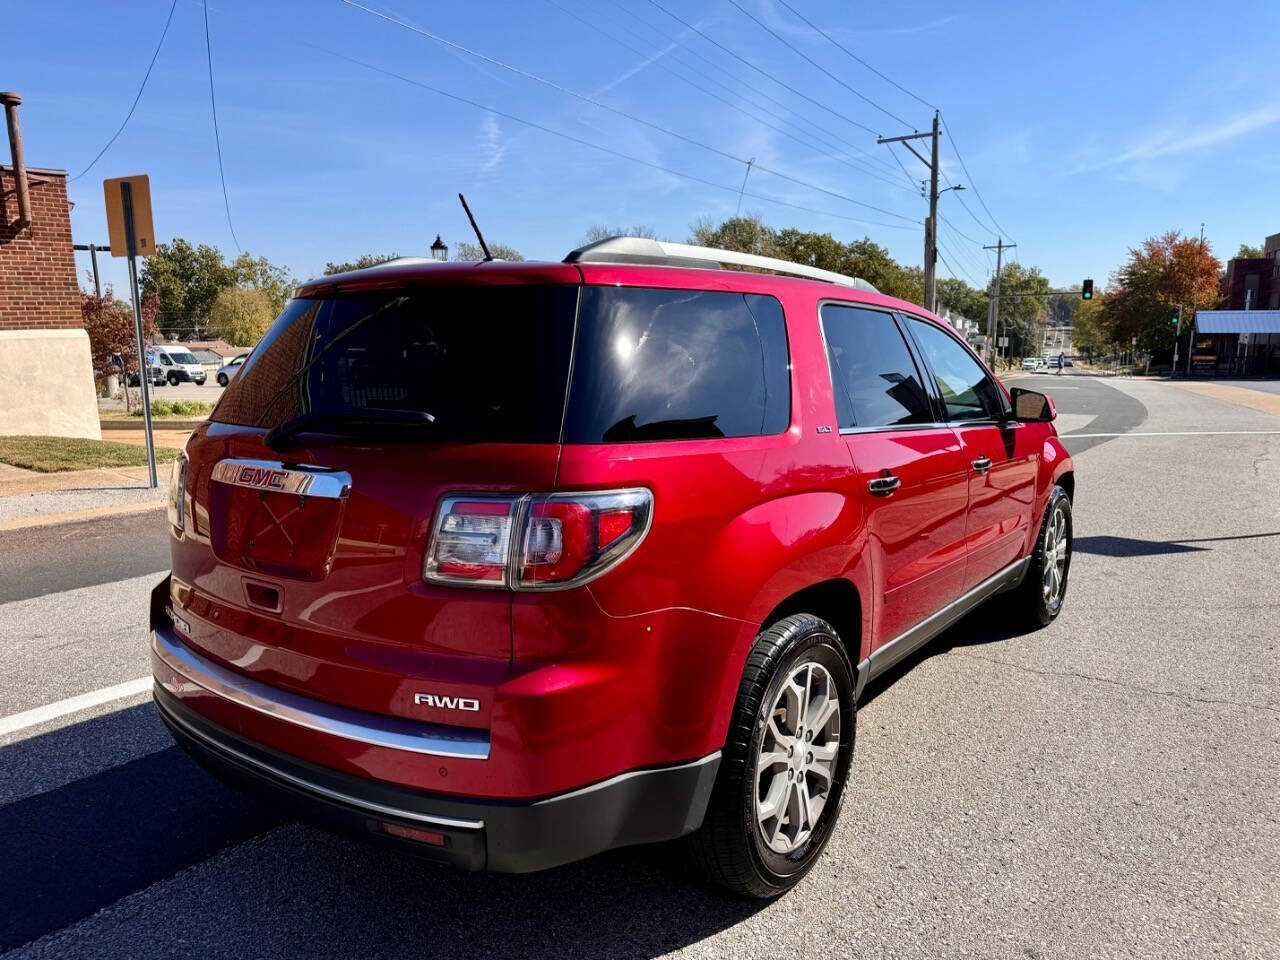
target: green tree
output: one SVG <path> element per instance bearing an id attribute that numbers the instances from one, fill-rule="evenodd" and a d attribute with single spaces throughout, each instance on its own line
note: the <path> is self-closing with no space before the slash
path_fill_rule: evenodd
<path id="1" fill-rule="evenodd" d="M 694 245 L 717 248 L 758 255 L 773 255 L 775 232 L 755 216 L 729 218 L 718 224 L 706 217 L 694 224 L 689 243 Z"/>
<path id="2" fill-rule="evenodd" d="M 1004 355 L 1008 357 L 1027 356 L 1039 353 L 1043 338 L 1044 325 L 1048 317 L 1046 306 L 1047 298 L 1034 295 L 1047 293 L 1050 288 L 1049 282 L 1036 267 L 1027 267 L 1015 261 L 1003 266 L 998 311 L 997 337 L 1006 335 L 1009 339 Z M 994 276 L 988 288 L 994 293 Z"/>
<path id="3" fill-rule="evenodd" d="M 462 240 L 455 242 L 452 259 L 460 261 L 478 261 L 484 259 L 484 253 L 479 244 Z M 487 242 L 489 250 L 494 259 L 510 261 L 523 261 L 524 257 L 512 247 L 501 243 Z"/>
<path id="4" fill-rule="evenodd" d="M 234 345 L 250 347 L 258 343 L 277 314 L 269 295 L 263 290 L 250 287 L 227 287 L 217 297 L 210 312 L 209 327 L 211 332 Z"/>
<path id="5" fill-rule="evenodd" d="M 988 299 L 986 292 L 973 289 L 969 284 L 959 278 L 945 277 L 937 280 L 937 300 L 940 308 L 945 308 L 967 319 L 982 323 L 987 315 Z"/>
<path id="6" fill-rule="evenodd" d="M 253 258 L 248 252 L 244 252 L 230 265 L 235 284 L 264 292 L 271 304 L 274 314 L 278 314 L 283 308 L 297 284 L 297 280 L 290 274 L 287 267 L 274 265 L 264 257 Z"/>
<path id="7" fill-rule="evenodd" d="M 1090 361 L 1096 355 L 1108 352 L 1110 347 L 1101 323 L 1100 316 L 1102 309 L 1102 299 L 1079 302 L 1072 330 L 1072 344 L 1075 349 L 1084 354 Z"/>
<path id="8" fill-rule="evenodd" d="M 1264 250 L 1260 247 L 1241 243 L 1234 259 L 1260 259 L 1264 257 Z"/>
<path id="9" fill-rule="evenodd" d="M 158 305 L 157 325 L 180 336 L 193 332 L 193 328 L 204 323 L 215 300 L 221 291 L 235 282 L 235 274 L 216 247 L 203 244 L 196 246 L 181 238 L 175 238 L 169 243 L 158 244 L 154 254 L 145 258 L 139 280 L 143 300 L 154 297 Z"/>
<path id="10" fill-rule="evenodd" d="M 343 262 L 327 262 L 323 271 L 324 275 L 329 275 L 367 268 L 399 258 L 398 254 L 393 253 L 388 255 L 373 255 L 365 254 L 353 261 Z"/>

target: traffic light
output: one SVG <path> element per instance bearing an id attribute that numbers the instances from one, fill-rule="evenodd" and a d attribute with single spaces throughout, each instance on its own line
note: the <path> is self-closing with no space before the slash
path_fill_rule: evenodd
<path id="1" fill-rule="evenodd" d="M 1089 300 L 1093 299 L 1093 279 L 1085 279 L 1083 282 L 1081 294 L 1083 300 Z"/>
<path id="2" fill-rule="evenodd" d="M 1173 315 L 1170 320 L 1170 324 L 1175 326 L 1179 324 L 1179 319 L 1177 315 Z"/>

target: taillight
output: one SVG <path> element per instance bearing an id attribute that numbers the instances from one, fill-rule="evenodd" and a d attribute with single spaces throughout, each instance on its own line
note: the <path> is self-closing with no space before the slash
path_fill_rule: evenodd
<path id="1" fill-rule="evenodd" d="M 431 544 L 424 562 L 424 579 L 442 582 L 495 586 L 505 585 L 513 522 L 521 498 L 507 497 L 482 498 L 478 497 L 451 496 L 443 499 L 434 526 Z"/>
<path id="2" fill-rule="evenodd" d="M 171 472 L 168 489 L 167 508 L 168 520 L 172 527 L 179 532 L 183 531 L 185 526 L 185 488 L 188 460 L 185 453 L 180 453 L 174 460 L 171 467 Z"/>
<path id="3" fill-rule="evenodd" d="M 440 503 L 422 571 L 426 581 L 508 587 L 519 590 L 566 589 L 594 579 L 620 562 L 640 544 L 651 524 L 653 497 L 646 488 L 613 491 L 496 497 L 447 496 Z"/>

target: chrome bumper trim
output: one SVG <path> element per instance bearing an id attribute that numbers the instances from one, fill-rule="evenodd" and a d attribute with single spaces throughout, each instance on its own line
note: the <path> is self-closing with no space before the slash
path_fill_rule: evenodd
<path id="1" fill-rule="evenodd" d="M 224 742 L 214 740 L 169 712 L 169 719 L 180 726 L 187 735 L 197 739 L 213 751 L 230 757 L 260 773 L 289 785 L 305 793 L 381 816 L 386 816 L 449 828 L 479 830 L 485 827 L 484 820 L 460 819 L 428 814 L 363 799 L 341 791 L 331 789 L 292 774 L 262 760 L 248 755 Z M 168 687 L 157 681 L 157 686 Z"/>
<path id="2" fill-rule="evenodd" d="M 487 760 L 491 743 L 486 731 L 417 722 L 336 705 L 290 692 L 241 675 L 218 665 L 195 653 L 180 640 L 175 632 L 159 629 L 152 632 L 153 653 L 176 675 L 189 684 L 243 707 L 285 722 L 333 736 L 375 746 L 420 754 L 462 759 Z M 180 697 L 183 693 L 182 684 L 157 679 L 169 692 Z"/>

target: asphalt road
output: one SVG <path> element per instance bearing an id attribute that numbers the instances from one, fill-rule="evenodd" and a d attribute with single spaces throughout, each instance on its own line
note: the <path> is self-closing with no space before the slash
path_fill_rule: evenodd
<path id="1" fill-rule="evenodd" d="M 785 898 L 764 905 L 725 898 L 676 867 L 668 847 L 620 851 L 543 874 L 515 877 L 462 874 L 282 820 L 210 780 L 170 743 L 142 694 L 0 737 L 0 948 L 15 957 L 416 957 L 420 956 L 731 957 L 1280 957 L 1280 580 L 1280 419 L 1164 383 L 1049 376 L 1016 381 L 1054 394 L 1066 443 L 1077 457 L 1076 550 L 1064 614 L 1045 631 L 1010 636 L 995 605 L 980 610 L 866 692 L 848 800 L 832 843 L 814 872 Z M 3 716 L 146 674 L 145 600 L 163 555 L 161 522 L 151 517 L 40 531 L 26 540 L 0 533 L 1 704 Z"/>

